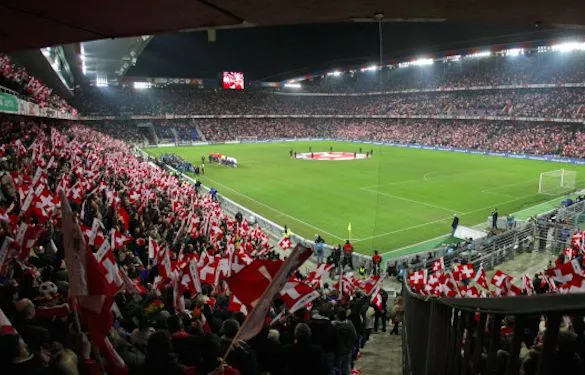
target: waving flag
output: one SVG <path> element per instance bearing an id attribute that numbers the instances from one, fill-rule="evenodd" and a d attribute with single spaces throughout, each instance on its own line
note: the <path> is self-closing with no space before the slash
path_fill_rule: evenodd
<path id="1" fill-rule="evenodd" d="M 228 279 L 228 283 L 231 289 L 238 284 L 247 279 L 244 275 L 261 285 L 266 285 L 265 288 L 260 289 L 261 293 L 257 296 L 251 295 L 257 293 L 243 292 L 240 286 L 240 294 L 234 293 L 240 300 L 244 294 L 252 307 L 252 309 L 237 335 L 233 339 L 232 344 L 240 340 L 248 340 L 255 336 L 262 329 L 263 323 L 273 297 L 284 287 L 290 277 L 312 254 L 312 250 L 299 244 L 292 252 L 285 262 L 279 267 L 277 272 L 272 276 L 267 267 L 257 263 L 253 263 L 237 274 Z M 254 289 L 250 284 L 247 289 Z M 250 268 L 250 272 L 246 272 L 246 268 Z"/>
<path id="2" fill-rule="evenodd" d="M 288 281 L 279 293 L 281 298 L 284 302 L 289 310 L 290 313 L 293 313 L 298 310 L 304 307 L 308 304 L 314 300 L 319 297 L 319 293 L 312 288 L 310 286 L 300 282 L 294 282 Z"/>
<path id="3" fill-rule="evenodd" d="M 287 250 L 291 248 L 292 246 L 292 242 L 289 237 L 284 236 L 278 243 L 278 244 L 283 250 Z"/>

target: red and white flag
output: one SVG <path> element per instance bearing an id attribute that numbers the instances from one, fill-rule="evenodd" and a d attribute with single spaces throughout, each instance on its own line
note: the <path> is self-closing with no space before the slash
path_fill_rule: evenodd
<path id="1" fill-rule="evenodd" d="M 278 243 L 278 244 L 283 250 L 287 250 L 291 248 L 292 246 L 292 241 L 287 237 L 283 237 Z"/>
<path id="2" fill-rule="evenodd" d="M 383 311 L 383 302 L 381 290 L 380 286 L 378 286 L 374 291 L 372 294 L 372 303 L 379 311 Z"/>
<path id="3" fill-rule="evenodd" d="M 487 290 L 489 290 L 489 286 L 487 282 L 487 278 L 485 270 L 481 264 L 474 278 L 474 282 L 478 285 Z"/>
<path id="4" fill-rule="evenodd" d="M 289 310 L 290 313 L 293 313 L 298 310 L 306 306 L 314 300 L 319 297 L 319 293 L 312 288 L 308 285 L 301 282 L 294 282 L 288 281 L 279 293 L 281 298 L 284 302 Z"/>
<path id="5" fill-rule="evenodd" d="M 433 272 L 443 271 L 445 268 L 444 262 L 444 258 L 442 257 L 440 257 L 433 262 L 432 269 Z"/>
<path id="6" fill-rule="evenodd" d="M 116 212 L 118 220 L 121 222 L 126 232 L 127 231 L 129 230 L 130 219 L 127 210 L 121 205 L 117 207 Z"/>
<path id="7" fill-rule="evenodd" d="M 532 281 L 529 275 L 528 274 L 524 274 L 521 279 L 522 279 L 522 289 L 526 294 L 530 295 L 535 294 L 535 292 Z"/>
<path id="8" fill-rule="evenodd" d="M 240 312 L 247 316 L 248 313 L 248 309 L 235 295 L 231 294 L 227 309 L 231 312 Z"/>
<path id="9" fill-rule="evenodd" d="M 426 269 L 422 269 L 420 270 L 411 272 L 408 278 L 409 285 L 417 289 L 422 288 L 426 283 L 427 279 L 427 275 L 428 273 Z"/>
<path id="10" fill-rule="evenodd" d="M 490 285 L 491 284 L 497 288 L 502 289 L 507 287 L 513 281 L 513 277 L 507 274 L 500 270 L 497 270 L 492 277 L 490 281 Z"/>
<path id="11" fill-rule="evenodd" d="M 113 303 L 113 296 L 106 277 L 96 258 L 90 251 L 85 242 L 84 237 L 63 191 L 60 194 L 62 209 L 62 221 L 63 242 L 65 253 L 65 259 L 68 275 L 70 296 L 75 297 L 83 319 L 93 342 L 108 358 L 112 348 L 108 348 L 107 335 L 113 325 L 113 315 L 111 311 Z M 128 371 L 122 360 L 116 363 L 116 367 Z"/>
<path id="12" fill-rule="evenodd" d="M 453 267 L 453 277 L 454 277 L 456 281 L 460 281 L 472 279 L 475 275 L 475 272 L 472 264 L 455 264 Z"/>
<path id="13" fill-rule="evenodd" d="M 257 335 L 262 328 L 264 320 L 269 309 L 270 304 L 275 295 L 282 289 L 291 276 L 312 254 L 312 250 L 298 244 L 284 263 L 279 267 L 277 272 L 272 276 L 268 269 L 263 265 L 253 263 L 245 268 L 251 268 L 251 272 L 245 273 L 246 269 L 244 269 L 237 274 L 228 279 L 228 284 L 236 296 L 244 302 L 241 295 L 246 295 L 246 298 L 250 301 L 250 305 L 253 307 L 238 333 L 232 341 L 236 342 L 239 340 L 248 340 Z M 240 283 L 246 286 L 246 278 L 241 275 L 246 275 L 258 284 L 266 284 L 265 288 L 259 289 L 263 292 L 256 298 L 247 293 L 235 293 L 233 286 Z M 249 289 L 253 289 L 250 285 Z"/>
<path id="14" fill-rule="evenodd" d="M 323 263 L 318 266 L 316 270 L 309 273 L 306 280 L 306 283 L 316 288 L 323 287 L 324 282 L 323 280 L 323 276 L 330 272 L 334 265 L 332 264 Z"/>
<path id="15" fill-rule="evenodd" d="M 366 295 L 370 296 L 382 281 L 383 279 L 381 276 L 377 275 L 373 275 L 362 283 L 361 282 L 360 288 L 364 291 Z"/>
<path id="16" fill-rule="evenodd" d="M 158 258 L 159 250 L 159 246 L 158 242 L 153 239 L 150 237 L 149 236 L 148 255 L 149 259 L 156 259 Z"/>
<path id="17" fill-rule="evenodd" d="M 110 233 L 111 239 L 111 245 L 112 249 L 116 250 L 121 249 L 125 246 L 132 241 L 132 237 L 124 234 L 118 231 L 114 228 L 113 228 Z"/>
<path id="18" fill-rule="evenodd" d="M 117 264 L 116 259 L 109 245 L 109 241 L 104 241 L 102 245 L 99 250 L 94 254 L 98 262 L 103 269 L 109 288 L 109 294 L 114 295 L 121 289 L 123 285 L 123 281 L 120 275 L 120 272 Z"/>
<path id="19" fill-rule="evenodd" d="M 578 257 L 568 262 L 560 265 L 554 268 L 546 270 L 545 273 L 553 279 L 561 284 L 563 284 L 571 281 L 575 275 L 581 277 L 585 277 L 585 273 L 579 262 Z"/>

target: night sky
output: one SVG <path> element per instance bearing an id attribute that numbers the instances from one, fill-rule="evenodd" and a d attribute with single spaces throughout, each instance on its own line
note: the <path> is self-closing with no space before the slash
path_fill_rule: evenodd
<path id="1" fill-rule="evenodd" d="M 214 78 L 222 71 L 245 71 L 248 80 L 278 81 L 317 71 L 357 64 L 377 63 L 378 59 L 378 36 L 376 23 L 351 23 L 246 28 L 217 31 L 217 41 L 213 43 L 207 42 L 207 32 L 179 32 L 157 35 L 149 44 L 140 56 L 136 65 L 129 70 L 127 76 Z M 441 23 L 383 23 L 384 58 L 389 59 L 442 51 L 511 42 L 556 38 L 568 32 L 560 30 L 535 30 L 534 25 L 500 25 L 475 23 L 445 22 Z"/>

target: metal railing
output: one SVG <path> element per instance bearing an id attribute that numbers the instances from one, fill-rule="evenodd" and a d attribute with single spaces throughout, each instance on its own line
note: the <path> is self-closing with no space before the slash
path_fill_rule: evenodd
<path id="1" fill-rule="evenodd" d="M 577 355 L 575 349 L 567 346 L 566 341 L 557 340 L 559 336 L 559 329 L 565 315 L 574 317 L 582 320 L 585 312 L 585 294 L 551 294 L 498 298 L 429 298 L 414 294 L 405 283 L 403 290 L 403 298 L 405 311 L 403 323 L 403 375 L 502 374 L 510 375 L 521 373 L 528 366 L 538 369 L 534 373 L 541 375 L 548 374 L 575 373 L 579 372 L 561 372 L 562 361 L 559 356 L 570 358 L 569 364 Z M 532 347 L 536 343 L 539 350 L 529 352 L 528 356 L 520 357 L 522 346 Z M 546 318 L 546 331 L 538 331 L 541 317 Z"/>

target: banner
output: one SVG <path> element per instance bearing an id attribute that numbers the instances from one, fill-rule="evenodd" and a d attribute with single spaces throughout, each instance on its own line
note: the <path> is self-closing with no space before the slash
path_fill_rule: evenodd
<path id="1" fill-rule="evenodd" d="M 10 94 L 0 92 L 0 112 L 11 113 L 18 113 L 19 111 L 19 107 L 18 98 Z"/>

